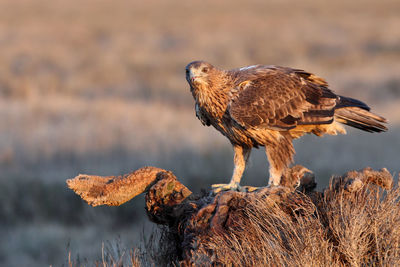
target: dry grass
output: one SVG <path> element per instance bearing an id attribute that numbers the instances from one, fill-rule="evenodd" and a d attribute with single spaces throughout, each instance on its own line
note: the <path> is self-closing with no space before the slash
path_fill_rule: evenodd
<path id="1" fill-rule="evenodd" d="M 43 166 L 43 170 L 34 169 L 56 158 L 66 161 L 70 159 L 82 162 L 87 155 L 93 153 L 105 153 L 119 147 L 126 147 L 135 153 L 151 146 L 154 150 L 163 145 L 169 152 L 177 144 L 195 149 L 215 147 L 208 139 L 225 145 L 223 138 L 217 139 L 213 133 L 202 128 L 193 115 L 193 102 L 183 75 L 183 67 L 193 59 L 206 59 L 226 69 L 256 63 L 285 65 L 307 69 L 327 78 L 335 91 L 368 101 L 375 109 L 393 123 L 399 121 L 400 83 L 398 78 L 400 54 L 400 19 L 398 15 L 399 3 L 392 0 L 355 2 L 351 1 L 327 2 L 304 1 L 300 4 L 287 1 L 249 1 L 246 6 L 234 1 L 205 1 L 188 4 L 177 1 L 162 2 L 118 1 L 112 4 L 107 1 L 69 2 L 42 0 L 33 2 L 23 1 L 1 1 L 0 6 L 0 108 L 0 128 L 0 163 L 4 173 L 9 170 L 20 173 L 26 168 L 44 178 L 48 166 Z M 169 129 L 167 134 L 159 129 Z"/>
<path id="2" fill-rule="evenodd" d="M 179 258 L 177 254 L 175 239 L 173 234 L 163 227 L 158 228 L 154 227 L 153 229 L 142 236 L 142 242 L 138 247 L 132 248 L 122 244 L 121 240 L 117 239 L 113 241 L 102 242 L 101 247 L 101 253 L 99 259 L 94 261 L 90 261 L 86 258 L 83 260 L 78 257 L 74 257 L 72 251 L 68 251 L 66 262 L 66 265 L 70 267 L 87 266 L 118 267 L 128 266 L 132 267 L 149 266 L 179 266 Z"/>
<path id="3" fill-rule="evenodd" d="M 174 230 L 174 226 L 155 229 L 151 234 L 147 233 L 142 248 L 131 250 L 121 250 L 119 246 L 110 244 L 102 249 L 102 259 L 98 264 L 102 266 L 307 266 L 398 266 L 400 262 L 400 191 L 398 184 L 387 191 L 376 185 L 384 176 L 387 182 L 392 182 L 389 173 L 370 172 L 366 170 L 363 175 L 353 172 L 341 177 L 332 177 L 330 186 L 321 193 L 313 191 L 304 193 L 298 192 L 277 191 L 279 195 L 248 194 L 242 195 L 237 199 L 231 198 L 224 209 L 228 216 L 220 225 L 210 218 L 218 212 L 211 209 L 201 216 L 200 221 L 187 222 L 183 219 L 181 226 L 194 227 L 195 231 L 178 230 L 191 236 L 188 240 Z M 354 182 L 353 178 L 362 180 L 361 187 L 348 188 L 349 182 Z M 198 202 L 210 203 L 215 201 L 208 195 L 204 195 Z M 208 208 L 207 204 L 201 207 L 201 212 Z M 344 181 L 339 186 L 338 181 Z M 189 218 L 194 214 L 188 214 Z M 186 250 L 189 244 L 190 250 Z M 191 240 L 191 244 L 186 243 Z"/>
<path id="4" fill-rule="evenodd" d="M 387 192 L 375 186 L 369 186 L 354 194 L 342 190 L 338 192 L 330 188 L 325 191 L 325 197 L 318 199 L 299 194 L 293 197 L 287 202 L 271 207 L 271 202 L 261 199 L 250 199 L 244 210 L 234 211 L 241 215 L 237 224 L 219 233 L 212 232 L 209 237 L 209 241 L 201 251 L 196 252 L 194 263 L 202 265 L 218 264 L 240 266 L 398 266 L 400 262 L 400 207 L 399 203 L 400 191 L 398 187 Z"/>
<path id="5" fill-rule="evenodd" d="M 193 115 L 193 102 L 183 75 L 183 67 L 193 59 L 204 59 L 226 68 L 258 63 L 284 65 L 302 68 L 315 72 L 328 80 L 335 91 L 365 100 L 393 123 L 399 122 L 400 84 L 398 77 L 400 56 L 398 2 L 393 0 L 355 2 L 351 1 L 327 2 L 304 1 L 300 4 L 287 1 L 248 1 L 246 5 L 235 1 L 205 1 L 188 4 L 180 1 L 156 2 L 92 1 L 82 4 L 78 1 L 67 2 L 43 0 L 35 1 L 24 0 L 20 1 L 1 1 L 0 6 L 0 108 L 0 164 L 3 177 L 10 173 L 33 176 L 54 181 L 54 172 L 48 172 L 57 159 L 67 173 L 57 181 L 62 181 L 85 168 L 97 170 L 121 154 L 117 162 L 104 169 L 112 173 L 117 169 L 128 168 L 128 163 L 122 165 L 126 158 L 121 148 L 140 157 L 129 161 L 144 160 L 140 152 L 145 149 L 148 159 L 156 161 L 160 148 L 169 153 L 176 153 L 176 146 L 189 150 L 212 150 L 216 145 L 228 147 L 226 140 L 201 126 Z M 93 155 L 107 154 L 98 164 L 85 160 Z"/>
<path id="6" fill-rule="evenodd" d="M 164 226 L 160 230 L 144 236 L 149 238 L 144 249 L 138 250 L 140 257 L 134 258 L 135 264 L 162 266 L 172 266 L 176 264 L 183 266 L 373 266 L 397 266 L 400 262 L 400 189 L 398 185 L 393 188 L 393 177 L 386 168 L 376 171 L 369 167 L 358 171 L 351 171 L 341 176 L 332 176 L 329 187 L 322 192 L 314 191 L 316 185 L 314 176 L 303 166 L 297 165 L 285 173 L 286 182 L 276 187 L 266 187 L 250 192 L 230 191 L 215 193 L 205 191 L 200 194 L 194 194 L 179 182 L 172 173 L 153 167 L 142 168 L 122 177 L 105 177 L 81 175 L 67 181 L 69 187 L 93 207 L 101 203 L 111 206 L 118 205 L 133 197 L 137 191 L 143 191 L 146 186 L 140 183 L 152 184 L 146 193 L 146 210 L 150 221 Z M 104 254 L 104 244 L 102 250 L 102 262 L 108 266 L 130 266 L 123 263 L 126 250 L 121 252 L 118 243 L 111 253 Z M 132 254 L 127 259 L 133 261 Z"/>

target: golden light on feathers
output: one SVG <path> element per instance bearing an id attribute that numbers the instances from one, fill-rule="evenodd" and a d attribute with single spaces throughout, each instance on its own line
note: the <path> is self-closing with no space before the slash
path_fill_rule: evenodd
<path id="1" fill-rule="evenodd" d="M 237 189 L 245 167 L 250 151 L 254 147 L 264 146 L 270 165 L 270 184 L 279 185 L 281 176 L 292 161 L 295 152 L 291 141 L 307 133 L 311 133 L 319 136 L 326 134 L 334 135 L 346 132 L 340 123 L 348 125 L 369 132 L 379 132 L 388 130 L 385 126 L 386 119 L 370 112 L 370 108 L 364 103 L 355 99 L 337 95 L 329 88 L 325 80 L 311 73 L 298 69 L 268 65 L 256 65 L 230 70 L 221 70 L 204 61 L 196 61 L 186 65 L 186 78 L 195 101 L 196 115 L 204 125 L 211 125 L 229 139 L 234 149 L 234 169 L 232 178 L 230 183 L 226 185 L 216 185 L 217 189 Z"/>

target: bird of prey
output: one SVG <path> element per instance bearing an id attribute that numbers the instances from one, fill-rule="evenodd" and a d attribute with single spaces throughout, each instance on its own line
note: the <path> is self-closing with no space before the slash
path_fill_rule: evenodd
<path id="1" fill-rule="evenodd" d="M 379 132 L 386 131 L 386 119 L 371 112 L 369 107 L 364 103 L 355 99 L 338 95 L 328 88 L 328 84 L 324 79 L 304 70 L 270 65 L 255 65 L 229 70 L 223 70 L 203 61 L 193 61 L 186 66 L 186 78 L 195 101 L 195 107 L 196 115 L 203 125 L 212 126 L 229 139 L 234 148 L 234 169 L 230 183 L 213 185 L 215 191 L 226 190 L 240 190 L 239 184 L 252 148 L 265 147 L 266 152 L 269 163 L 269 185 L 279 185 L 282 175 L 292 161 L 295 151 L 293 147 L 292 140 L 309 133 L 321 136 L 325 134 L 333 135 L 347 133 L 341 124 L 345 124 L 369 132 Z"/>

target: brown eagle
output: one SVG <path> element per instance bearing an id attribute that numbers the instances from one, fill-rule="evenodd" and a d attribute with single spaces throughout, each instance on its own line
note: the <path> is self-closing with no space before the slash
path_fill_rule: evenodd
<path id="1" fill-rule="evenodd" d="M 186 78 L 195 101 L 196 115 L 204 125 L 211 125 L 229 139 L 233 146 L 234 152 L 234 168 L 233 175 L 229 184 L 212 185 L 216 190 L 231 189 L 240 189 L 239 184 L 252 148 L 265 147 L 269 163 L 269 185 L 279 185 L 282 175 L 292 161 L 295 151 L 293 147 L 292 140 L 300 137 L 307 133 L 312 133 L 318 136 L 326 134 L 335 135 L 339 133 L 345 134 L 346 132 L 341 123 L 369 132 L 380 132 L 388 130 L 385 126 L 386 119 L 370 112 L 370 108 L 365 103 L 352 98 L 337 95 L 329 89 L 327 83 L 324 79 L 303 70 L 271 65 L 254 65 L 226 71 L 219 69 L 204 61 L 194 61 L 186 66 Z"/>

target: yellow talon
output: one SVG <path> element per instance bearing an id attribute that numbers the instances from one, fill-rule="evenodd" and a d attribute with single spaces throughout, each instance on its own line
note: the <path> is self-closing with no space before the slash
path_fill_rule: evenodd
<path id="1" fill-rule="evenodd" d="M 214 193 L 218 193 L 222 191 L 226 191 L 230 190 L 242 192 L 253 192 L 259 189 L 258 187 L 246 186 L 241 186 L 238 184 L 213 184 L 212 186 L 211 184 L 212 190 Z"/>
<path id="2" fill-rule="evenodd" d="M 259 189 L 259 187 L 247 186 L 243 186 L 245 187 L 241 187 L 243 188 L 245 192 L 253 192 Z"/>
<path id="3" fill-rule="evenodd" d="M 234 184 L 213 184 L 211 187 L 213 188 L 213 192 L 216 193 L 220 193 L 218 192 L 232 190 L 237 191 L 239 186 L 240 185 Z"/>

